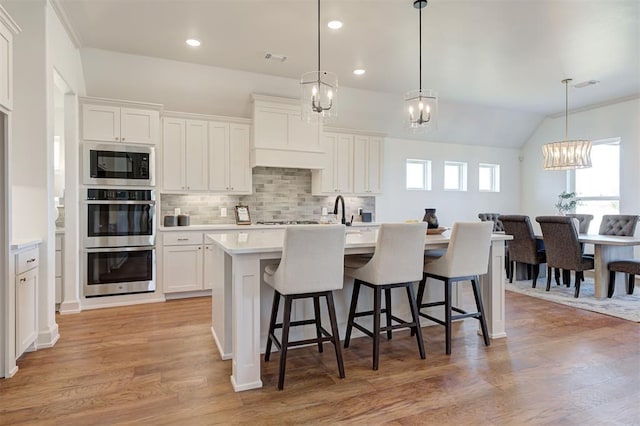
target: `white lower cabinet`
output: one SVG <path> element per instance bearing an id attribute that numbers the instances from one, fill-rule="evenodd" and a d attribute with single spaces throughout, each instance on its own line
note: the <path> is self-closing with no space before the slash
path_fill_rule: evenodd
<path id="1" fill-rule="evenodd" d="M 37 335 L 37 297 L 39 265 L 39 248 L 37 246 L 16 254 L 16 272 L 15 276 L 16 296 L 16 304 L 15 308 L 16 316 L 16 359 L 20 356 L 35 342 Z"/>
<path id="2" fill-rule="evenodd" d="M 64 237 L 61 235 L 56 235 L 55 240 L 55 303 L 59 305 L 62 301 L 62 292 L 63 270 L 63 262 L 64 258 L 63 251 L 63 245 Z"/>
<path id="3" fill-rule="evenodd" d="M 205 252 L 210 249 L 210 245 L 203 245 L 204 234 L 200 232 L 163 232 L 162 265 L 162 278 L 165 293 L 174 293 L 207 290 L 211 288 L 211 281 L 205 279 L 205 270 L 207 266 L 205 262 Z"/>

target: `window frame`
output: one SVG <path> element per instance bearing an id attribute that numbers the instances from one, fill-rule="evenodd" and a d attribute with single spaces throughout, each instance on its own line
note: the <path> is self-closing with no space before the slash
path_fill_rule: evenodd
<path id="1" fill-rule="evenodd" d="M 500 192 L 500 164 L 483 163 L 479 163 L 478 168 L 478 192 L 496 193 Z M 490 169 L 490 177 L 491 181 L 490 185 L 490 189 L 481 189 L 481 178 L 480 173 L 482 169 Z"/>
<path id="2" fill-rule="evenodd" d="M 405 189 L 408 191 L 432 191 L 432 171 L 431 160 L 419 159 L 411 158 L 407 158 L 405 162 Z M 408 187 L 408 178 L 407 173 L 409 164 L 417 164 L 422 165 L 423 169 L 423 183 L 422 187 Z"/>
<path id="3" fill-rule="evenodd" d="M 452 161 L 446 160 L 444 162 L 443 173 L 444 171 L 443 180 L 443 187 L 444 191 L 465 192 L 467 191 L 467 186 L 468 166 L 467 162 L 459 161 Z M 458 181 L 460 185 L 456 188 L 447 188 L 447 184 L 446 173 L 447 166 L 453 166 L 457 167 L 458 171 Z"/>

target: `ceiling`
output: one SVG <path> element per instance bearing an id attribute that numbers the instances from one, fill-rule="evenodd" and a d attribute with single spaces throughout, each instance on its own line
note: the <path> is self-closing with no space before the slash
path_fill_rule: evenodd
<path id="1" fill-rule="evenodd" d="M 569 101 L 571 109 L 640 94 L 640 2 L 636 0 L 537 0 L 430 0 L 422 15 L 423 88 L 437 90 L 440 99 L 545 114 L 563 112 L 565 99 L 562 79 L 570 77 L 576 83 L 593 79 L 601 83 L 580 89 L 571 89 Z M 57 0 L 81 46 L 294 78 L 317 68 L 317 2 L 309 0 Z M 321 4 L 322 68 L 337 73 L 341 86 L 401 94 L 418 86 L 418 10 L 412 6 L 412 0 L 323 0 Z M 325 25 L 334 18 L 345 22 L 341 30 L 331 30 Z M 199 38 L 203 43 L 198 49 L 185 45 L 186 38 Z M 267 53 L 287 56 L 284 62 L 264 60 Z M 358 77 L 351 72 L 356 68 L 366 68 L 366 75 Z"/>

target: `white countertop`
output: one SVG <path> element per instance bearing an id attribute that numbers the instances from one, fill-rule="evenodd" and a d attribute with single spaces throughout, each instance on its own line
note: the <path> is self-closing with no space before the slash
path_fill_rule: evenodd
<path id="1" fill-rule="evenodd" d="M 160 226 L 158 231 L 165 232 L 174 232 L 197 231 L 222 231 L 226 230 L 239 231 L 263 230 L 268 229 L 283 229 L 288 226 L 298 226 L 296 225 L 269 225 L 255 224 L 247 225 L 225 224 L 195 224 L 197 225 L 182 226 L 168 227 Z M 369 222 L 354 222 L 350 228 L 367 227 L 375 227 L 379 226 L 379 223 Z"/>
<path id="2" fill-rule="evenodd" d="M 40 245 L 42 243 L 42 239 L 25 239 L 23 240 L 18 240 L 11 243 L 10 250 L 13 251 L 20 251 L 24 249 L 29 248 Z"/>

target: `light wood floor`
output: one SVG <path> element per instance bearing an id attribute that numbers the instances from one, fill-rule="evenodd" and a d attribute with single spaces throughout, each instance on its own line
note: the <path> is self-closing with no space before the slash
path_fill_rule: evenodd
<path id="1" fill-rule="evenodd" d="M 382 424 L 520 425 L 524 424 L 589 425 L 640 424 L 640 324 L 621 320 L 507 292 L 508 338 L 496 340 L 486 348 L 476 333 L 476 321 L 468 319 L 455 327 L 452 356 L 444 355 L 444 330 L 440 326 L 424 328 L 428 359 L 420 361 L 415 343 L 406 332 L 398 332 L 392 341 L 382 340 L 379 371 L 371 371 L 371 339 L 355 339 L 344 353 L 347 379 L 339 380 L 331 346 L 320 355 L 315 348 L 301 348 L 290 351 L 284 392 L 276 389 L 278 354 L 263 366 L 264 388 L 235 394 L 229 382 L 232 361 L 221 361 L 210 333 L 211 304 L 208 298 L 176 300 L 164 303 L 98 310 L 57 317 L 61 338 L 54 348 L 26 354 L 19 362 L 20 371 L 13 379 L 0 379 L 0 425 L 27 424 L 87 425 L 108 424 L 163 425 L 337 423 Z"/>

